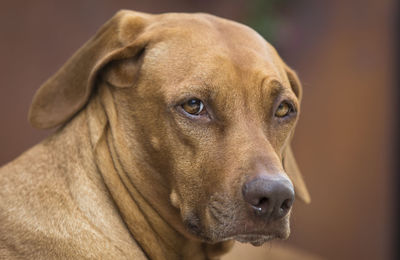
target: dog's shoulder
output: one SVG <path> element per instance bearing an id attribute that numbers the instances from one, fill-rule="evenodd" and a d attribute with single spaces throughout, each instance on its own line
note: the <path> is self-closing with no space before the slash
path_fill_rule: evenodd
<path id="1" fill-rule="evenodd" d="M 96 180 L 84 175 L 89 165 L 83 165 L 67 154 L 78 153 L 70 147 L 79 147 L 75 140 L 64 138 L 60 134 L 56 134 L 41 143 L 33 147 L 11 162 L 0 168 L 0 259 L 17 259 L 21 258 L 36 259 L 57 259 L 61 258 L 70 259 L 110 259 L 115 255 L 119 259 L 131 258 L 136 259 L 145 259 L 144 255 L 126 230 L 118 216 L 104 189 L 95 184 Z M 78 156 L 84 156 L 82 151 Z"/>

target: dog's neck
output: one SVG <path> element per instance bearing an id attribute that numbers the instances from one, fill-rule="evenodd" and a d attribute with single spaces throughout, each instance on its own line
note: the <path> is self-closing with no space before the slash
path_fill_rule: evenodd
<path id="1" fill-rule="evenodd" d="M 108 90 L 103 90 L 99 96 L 95 96 L 89 103 L 86 110 L 86 117 L 91 139 L 91 143 L 94 153 L 94 159 L 105 183 L 128 230 L 147 256 L 151 259 L 206 259 L 217 258 L 223 253 L 225 253 L 232 243 L 219 243 L 214 245 L 206 244 L 194 239 L 188 239 L 188 237 L 182 234 L 182 225 L 181 230 L 177 230 L 176 225 L 171 225 L 157 209 L 142 192 L 141 187 L 148 185 L 147 189 L 159 185 L 151 179 L 140 175 L 140 171 L 136 172 L 134 176 L 127 174 L 126 168 L 131 169 L 136 167 L 128 166 L 121 162 L 121 157 L 116 147 L 117 139 L 112 130 L 112 123 L 109 118 L 115 118 L 115 108 L 112 103 L 113 101 Z M 158 196 L 171 208 L 167 193 L 164 195 L 161 187 L 161 194 L 156 193 L 157 188 L 154 188 L 154 196 Z M 180 221 L 179 214 L 175 208 L 174 216 L 168 216 L 176 221 Z"/>

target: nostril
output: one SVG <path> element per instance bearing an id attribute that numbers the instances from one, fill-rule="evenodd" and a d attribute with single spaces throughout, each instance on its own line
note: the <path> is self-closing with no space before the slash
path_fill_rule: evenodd
<path id="1" fill-rule="evenodd" d="M 261 197 L 261 199 L 259 199 L 258 198 L 257 203 L 252 204 L 254 210 L 257 215 L 261 215 L 270 214 L 268 213 L 270 201 L 269 198 L 265 197 Z"/>
<path id="2" fill-rule="evenodd" d="M 260 207 L 264 205 L 268 204 L 269 200 L 267 197 L 262 197 L 257 204 L 258 205 L 254 205 Z"/>
<path id="3" fill-rule="evenodd" d="M 292 204 L 292 200 L 288 199 L 287 199 L 282 203 L 281 208 L 282 210 L 286 210 L 290 209 L 290 208 Z"/>
<path id="4" fill-rule="evenodd" d="M 291 199 L 286 199 L 281 205 L 279 209 L 278 217 L 282 217 L 286 215 L 289 211 L 293 203 L 293 200 Z"/>
<path id="5" fill-rule="evenodd" d="M 294 200 L 294 192 L 290 182 L 289 184 L 286 180 L 277 178 L 274 179 L 270 178 L 264 177 L 262 178 L 256 178 L 252 180 L 245 183 L 242 187 L 242 192 L 244 200 L 250 205 L 251 210 L 259 216 L 263 216 L 265 219 L 270 218 L 277 219 L 282 218 L 287 215 L 291 208 Z"/>

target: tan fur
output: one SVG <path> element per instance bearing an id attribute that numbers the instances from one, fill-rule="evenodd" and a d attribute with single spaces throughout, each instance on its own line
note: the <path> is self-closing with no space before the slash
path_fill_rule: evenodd
<path id="1" fill-rule="evenodd" d="M 248 27 L 206 14 L 172 14 L 152 15 L 129 11 L 120 11 L 108 22 L 52 77 L 36 92 L 29 115 L 31 125 L 41 128 L 60 127 L 55 134 L 0 169 L 0 259 L 206 259 L 217 258 L 231 247 L 236 236 L 256 229 L 276 238 L 286 238 L 289 234 L 289 216 L 276 222 L 257 224 L 246 212 L 241 193 L 242 183 L 261 165 L 272 173 L 286 172 L 294 184 L 297 197 L 308 203 L 310 199 L 289 145 L 297 118 L 281 125 L 271 119 L 277 103 L 276 92 L 300 106 L 301 86 L 294 72 L 285 65 L 276 52 L 264 39 Z M 212 119 L 192 120 L 178 112 L 180 102 L 192 96 L 206 101 Z"/>

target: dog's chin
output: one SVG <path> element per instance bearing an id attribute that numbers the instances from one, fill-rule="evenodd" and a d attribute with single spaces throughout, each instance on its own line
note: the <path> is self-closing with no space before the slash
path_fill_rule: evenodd
<path id="1" fill-rule="evenodd" d="M 238 235 L 234 237 L 235 240 L 242 243 L 249 243 L 253 245 L 254 246 L 260 246 L 269 241 L 278 238 L 274 235 L 265 235 L 249 234 L 246 234 L 242 235 Z"/>
<path id="2" fill-rule="evenodd" d="M 282 227 L 283 228 L 277 230 L 271 231 L 265 230 L 265 233 L 260 233 L 260 231 L 257 232 L 259 233 L 252 233 L 238 234 L 231 238 L 239 242 L 244 243 L 249 243 L 253 245 L 254 246 L 260 246 L 267 242 L 268 242 L 275 239 L 286 239 L 289 237 L 290 231 L 288 228 Z"/>
<path id="3" fill-rule="evenodd" d="M 247 218 L 239 220 L 235 220 L 229 217 L 215 221 L 206 217 L 205 218 L 201 218 L 191 213 L 190 215 L 183 219 L 187 230 L 201 241 L 209 243 L 216 243 L 231 240 L 235 240 L 242 243 L 249 243 L 255 246 L 260 246 L 271 240 L 278 239 L 287 239 L 290 233 L 289 216 L 279 220 L 271 221 L 265 221 L 255 220 L 251 218 Z"/>

